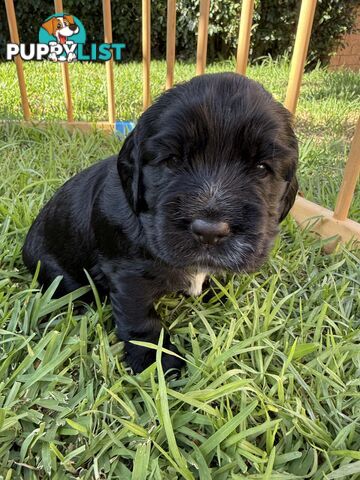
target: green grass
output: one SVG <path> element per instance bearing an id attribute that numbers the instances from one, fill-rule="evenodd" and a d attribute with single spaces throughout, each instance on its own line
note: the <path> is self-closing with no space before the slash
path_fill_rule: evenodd
<path id="1" fill-rule="evenodd" d="M 7 125 L 0 129 L 1 180 L 0 187 L 0 479 L 193 479 L 208 480 L 269 479 L 360 479 L 360 345 L 360 253 L 341 246 L 332 256 L 322 253 L 323 242 L 298 229 L 291 218 L 286 220 L 268 263 L 256 274 L 215 278 L 211 302 L 176 295 L 163 297 L 155 306 L 188 365 L 181 379 L 165 382 L 158 349 L 156 364 L 140 375 L 132 376 L 121 361 L 123 345 L 115 339 L 109 304 L 84 305 L 75 300 L 81 291 L 57 300 L 51 298 L 54 287 L 41 293 L 21 262 L 21 248 L 25 233 L 45 201 L 71 174 L 119 149 L 119 139 L 99 133 L 70 133 L 53 125 L 45 130 Z M 301 144 L 300 185 L 308 197 L 333 207 L 359 106 L 359 79 L 352 73 L 331 73 L 318 69 L 305 75 L 296 128 Z M 98 120 L 106 118 L 106 93 L 102 65 L 73 65 L 71 70 L 77 119 Z M 28 93 L 35 118 L 64 118 L 60 78 L 55 64 L 25 64 L 25 74 L 34 81 Z M 129 63 L 116 69 L 117 104 L 120 118 L 137 118 L 141 108 L 141 66 Z M 2 118 L 21 118 L 14 65 L 0 64 L 1 110 Z M 288 72 L 286 63 L 269 63 L 249 69 L 249 75 L 271 89 L 279 100 L 284 97 Z M 153 94 L 159 93 L 163 87 L 164 63 L 154 63 Z M 191 77 L 194 65 L 177 65 L 177 80 Z M 355 199 L 351 217 L 360 221 L 360 198 Z M 211 71 L 233 69 L 231 62 L 210 66 Z"/>

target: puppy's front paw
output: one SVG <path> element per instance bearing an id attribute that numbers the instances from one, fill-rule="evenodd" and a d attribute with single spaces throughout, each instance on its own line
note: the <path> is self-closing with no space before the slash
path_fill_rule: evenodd
<path id="1" fill-rule="evenodd" d="M 67 57 L 67 60 L 69 63 L 77 61 L 77 58 L 75 54 L 71 52 L 70 52 Z"/>
<path id="2" fill-rule="evenodd" d="M 165 374 L 170 370 L 178 370 L 177 376 L 179 376 L 181 372 L 179 372 L 184 365 L 185 364 L 184 360 L 172 355 L 162 353 L 162 364 L 163 370 Z M 170 338 L 165 341 L 164 347 L 173 352 L 179 355 L 179 352 L 177 348 L 170 342 Z M 169 372 L 170 375 L 175 372 Z"/>
<path id="3" fill-rule="evenodd" d="M 156 350 L 150 349 L 140 346 L 135 345 L 129 342 L 125 342 L 125 349 L 126 353 L 125 360 L 132 369 L 135 374 L 140 373 L 156 361 Z M 164 373 L 168 372 L 170 370 L 180 370 L 185 362 L 181 359 L 175 356 L 164 353 L 162 355 L 162 365 Z M 166 338 L 164 342 L 164 348 L 165 348 L 179 355 L 179 353 L 176 347 L 170 342 L 169 338 Z"/>
<path id="4" fill-rule="evenodd" d="M 54 53 L 50 53 L 47 58 L 48 58 L 48 60 L 55 62 L 59 61 L 58 60 L 58 58 L 56 54 Z"/>
<path id="5" fill-rule="evenodd" d="M 125 353 L 126 351 L 125 359 L 126 363 L 130 366 L 134 373 L 140 373 L 153 363 L 156 359 L 156 351 L 145 347 L 135 345 L 129 342 L 125 342 Z"/>

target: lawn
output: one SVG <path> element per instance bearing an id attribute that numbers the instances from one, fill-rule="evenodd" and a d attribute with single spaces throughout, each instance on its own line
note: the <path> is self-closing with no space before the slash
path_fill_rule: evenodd
<path id="1" fill-rule="evenodd" d="M 255 274 L 214 278 L 210 301 L 176 295 L 163 297 L 155 306 L 188 365 L 181 378 L 165 382 L 162 370 L 155 364 L 140 375 L 133 376 L 121 361 L 123 348 L 112 330 L 111 306 L 98 302 L 87 306 L 76 300 L 81 291 L 57 300 L 51 298 L 56 285 L 42 293 L 21 262 L 21 248 L 25 233 L 45 201 L 72 174 L 119 149 L 121 142 L 116 136 L 95 132 L 86 134 L 64 130 L 54 125 L 46 129 L 20 127 L 8 124 L 0 128 L 1 175 L 0 196 L 0 479 L 197 479 L 204 480 L 273 479 L 360 479 L 360 273 L 360 252 L 341 246 L 330 256 L 322 252 L 323 242 L 298 229 L 290 217 L 285 222 L 268 263 Z M 296 123 L 301 149 L 299 173 L 301 188 L 307 197 L 333 209 L 360 104 L 360 78 L 353 72 L 329 72 L 319 68 L 305 75 Z M 34 119 L 65 119 L 58 64 L 26 63 L 25 70 Z M 106 91 L 104 65 L 70 65 L 76 120 L 106 120 Z M 115 72 L 118 119 L 135 120 L 141 112 L 141 64 L 118 65 Z M 0 65 L 0 119 L 22 118 L 14 64 L 4 63 Z M 268 62 L 249 69 L 248 75 L 268 87 L 280 101 L 284 99 L 289 68 L 287 62 Z M 165 62 L 153 62 L 153 96 L 164 88 Z M 176 81 L 190 78 L 194 73 L 194 64 L 177 64 Z M 351 217 L 360 222 L 360 191 L 351 208 Z M 233 70 L 233 61 L 211 65 L 208 71 Z"/>

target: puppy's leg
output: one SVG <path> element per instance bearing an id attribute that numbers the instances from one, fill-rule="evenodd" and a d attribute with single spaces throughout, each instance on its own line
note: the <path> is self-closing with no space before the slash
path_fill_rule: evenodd
<path id="1" fill-rule="evenodd" d="M 31 255 L 31 251 L 23 249 L 23 255 L 24 263 L 33 275 L 37 267 L 38 258 L 41 261 L 38 281 L 46 290 L 57 276 L 62 276 L 62 279 L 58 287 L 54 293 L 53 297 L 58 298 L 67 294 L 81 287 L 82 285 L 60 266 L 57 260 L 53 255 L 45 253 Z"/>
<path id="2" fill-rule="evenodd" d="M 155 280 L 151 280 L 138 276 L 129 277 L 123 278 L 123 276 L 112 274 L 110 282 L 110 295 L 117 332 L 119 339 L 125 341 L 126 357 L 126 361 L 135 373 L 139 373 L 155 361 L 156 353 L 155 349 L 150 349 L 129 343 L 130 340 L 137 340 L 157 344 L 161 328 L 161 324 L 153 308 L 153 302 L 157 295 L 158 290 Z M 170 369 L 180 369 L 184 362 L 177 357 L 163 353 L 162 358 L 162 364 L 165 372 Z M 169 335 L 166 335 L 162 346 L 178 354 L 177 348 L 170 342 Z"/>

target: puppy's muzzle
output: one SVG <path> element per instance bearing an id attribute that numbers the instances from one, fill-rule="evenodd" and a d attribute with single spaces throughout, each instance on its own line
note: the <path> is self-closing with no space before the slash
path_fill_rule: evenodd
<path id="1" fill-rule="evenodd" d="M 225 238 L 230 234 L 230 228 L 228 223 L 224 222 L 218 222 L 201 219 L 195 219 L 191 224 L 191 230 L 196 238 L 202 243 L 210 245 L 214 245 L 218 243 Z"/>

